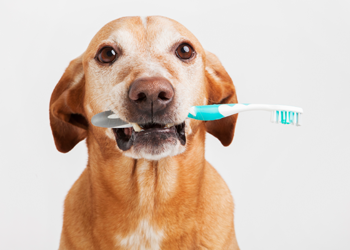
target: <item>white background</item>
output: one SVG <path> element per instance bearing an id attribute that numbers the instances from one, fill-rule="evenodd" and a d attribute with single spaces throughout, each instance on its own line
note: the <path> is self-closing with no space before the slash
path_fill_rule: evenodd
<path id="1" fill-rule="evenodd" d="M 316 0 L 288 1 L 284 0 L 246 1 L 61 1 L 3 1 L 0 5 L 0 122 L 0 249 L 57 249 L 62 225 L 63 201 L 69 189 L 85 167 L 87 160 L 87 151 L 84 141 L 67 154 L 57 152 L 51 135 L 48 113 L 51 92 L 70 61 L 82 53 L 96 32 L 106 23 L 122 16 L 139 15 L 162 15 L 175 19 L 192 31 L 206 49 L 218 55 L 236 85 L 239 101 L 245 103 L 264 103 L 294 105 L 304 108 L 303 127 L 276 125 L 269 122 L 270 114 L 263 112 L 240 113 L 233 144 L 225 149 L 214 137 L 208 136 L 206 151 L 207 158 L 216 168 L 228 183 L 235 201 L 235 226 L 239 245 L 243 250 L 252 249 L 286 250 L 303 249 L 327 249 L 350 250 L 350 143 L 349 123 L 350 99 L 350 1 L 328 1 Z"/>

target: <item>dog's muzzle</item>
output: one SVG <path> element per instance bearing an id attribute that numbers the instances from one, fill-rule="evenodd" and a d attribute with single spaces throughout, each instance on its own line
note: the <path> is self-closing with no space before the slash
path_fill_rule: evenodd
<path id="1" fill-rule="evenodd" d="M 182 146 L 186 144 L 185 127 L 185 122 L 178 124 L 174 124 L 173 119 L 175 92 L 171 84 L 167 79 L 159 77 L 137 78 L 131 85 L 128 93 L 127 108 L 129 112 L 128 122 L 134 125 L 132 128 L 113 128 L 118 147 L 124 151 L 129 150 L 133 145 L 135 152 L 147 147 L 151 154 L 159 154 L 163 150 L 165 145 L 175 145 L 179 142 Z"/>

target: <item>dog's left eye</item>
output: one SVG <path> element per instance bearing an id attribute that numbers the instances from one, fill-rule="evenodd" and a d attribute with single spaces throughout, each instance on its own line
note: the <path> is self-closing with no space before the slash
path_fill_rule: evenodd
<path id="1" fill-rule="evenodd" d="M 183 43 L 179 45 L 175 52 L 177 57 L 182 60 L 187 60 L 192 58 L 195 54 L 195 53 L 193 49 L 190 45 L 186 43 Z"/>
<path id="2" fill-rule="evenodd" d="M 115 50 L 111 47 L 105 47 L 101 49 L 97 56 L 98 61 L 100 61 L 102 63 L 110 63 L 114 62 L 117 57 L 117 54 Z"/>

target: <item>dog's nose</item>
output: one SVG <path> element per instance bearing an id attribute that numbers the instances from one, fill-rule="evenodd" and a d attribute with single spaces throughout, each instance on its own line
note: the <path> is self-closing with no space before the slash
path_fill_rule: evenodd
<path id="1" fill-rule="evenodd" d="M 174 95 L 174 90 L 172 86 L 168 80 L 164 78 L 160 77 L 149 77 L 147 78 L 140 78 L 135 80 L 131 85 L 129 91 L 129 97 L 132 102 L 137 105 L 138 109 L 150 111 L 154 113 L 163 109 L 172 102 Z"/>

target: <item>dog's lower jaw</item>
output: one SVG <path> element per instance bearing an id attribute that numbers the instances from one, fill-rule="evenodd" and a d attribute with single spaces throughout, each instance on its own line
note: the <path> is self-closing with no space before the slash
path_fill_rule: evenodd
<path id="1" fill-rule="evenodd" d="M 170 157 L 178 155 L 182 153 L 186 150 L 186 146 L 182 146 L 178 141 L 176 145 L 168 144 L 163 144 L 162 146 L 162 150 L 157 153 L 148 151 L 147 149 L 143 148 L 136 150 L 132 147 L 127 151 L 123 152 L 125 156 L 135 159 L 144 159 L 152 161 L 158 161 L 163 158 Z"/>

